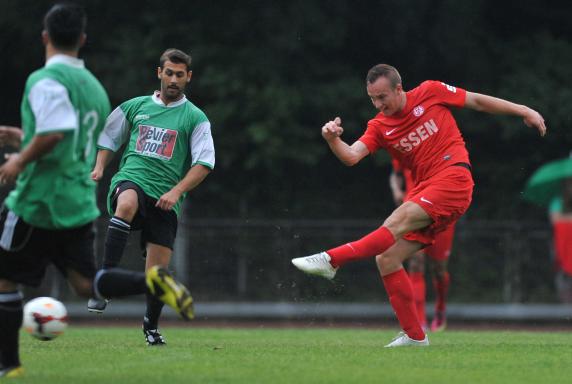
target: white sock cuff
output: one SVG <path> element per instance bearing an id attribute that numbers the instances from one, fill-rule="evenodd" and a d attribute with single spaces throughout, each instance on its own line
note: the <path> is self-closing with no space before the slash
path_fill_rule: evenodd
<path id="1" fill-rule="evenodd" d="M 24 297 L 21 291 L 13 291 L 11 292 L 0 292 L 0 303 L 14 302 L 15 301 L 23 300 Z"/>

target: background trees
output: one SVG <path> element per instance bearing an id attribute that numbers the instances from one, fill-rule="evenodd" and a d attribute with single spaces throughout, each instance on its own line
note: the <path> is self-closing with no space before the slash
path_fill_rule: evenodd
<path id="1" fill-rule="evenodd" d="M 334 1 L 296 0 L 285 2 L 249 1 L 190 1 L 172 0 L 166 3 L 128 0 L 114 2 L 95 0 L 83 1 L 89 14 L 88 41 L 82 57 L 108 90 L 114 106 L 133 96 L 150 93 L 158 86 L 155 71 L 158 56 L 168 46 L 192 52 L 194 76 L 188 93 L 191 100 L 205 111 L 213 123 L 217 152 L 217 169 L 192 197 L 191 205 L 194 217 L 357 218 L 381 218 L 393 207 L 386 181 L 389 168 L 387 156 L 379 154 L 348 171 L 333 158 L 320 136 L 320 125 L 335 116 L 342 116 L 346 130 L 345 137 L 349 142 L 359 137 L 368 119 L 375 114 L 364 92 L 364 73 L 378 62 L 389 62 L 401 70 L 406 90 L 426 79 L 437 79 L 471 90 L 509 98 L 541 110 L 548 122 L 550 134 L 541 140 L 517 119 L 487 116 L 466 110 L 455 113 L 472 154 L 477 190 L 468 218 L 544 218 L 545 210 L 522 203 L 519 197 L 526 178 L 543 162 L 567 155 L 572 148 L 570 127 L 572 70 L 572 26 L 567 19 L 572 10 L 571 4 L 530 1 L 516 7 L 508 2 L 486 0 L 463 2 L 449 0 L 419 1 Z M 26 75 L 43 64 L 43 49 L 40 42 L 41 18 L 52 2 L 33 0 L 3 0 L 0 21 L 2 58 L 0 62 L 3 90 L 0 97 L 2 123 L 18 125 L 20 100 Z"/>

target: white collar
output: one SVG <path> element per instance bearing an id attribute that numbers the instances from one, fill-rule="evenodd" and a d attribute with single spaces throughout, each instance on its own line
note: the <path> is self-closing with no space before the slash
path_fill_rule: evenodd
<path id="1" fill-rule="evenodd" d="M 47 61 L 45 65 L 46 67 L 55 64 L 63 64 L 78 68 L 85 68 L 84 61 L 80 59 L 70 56 L 62 54 L 55 54 L 48 60 Z"/>
<path id="2" fill-rule="evenodd" d="M 187 100 L 186 96 L 183 93 L 183 97 L 177 101 L 166 104 L 162 101 L 159 95 L 160 91 L 156 90 L 152 96 L 152 100 L 157 104 L 168 108 L 172 108 L 177 107 L 185 103 Z"/>

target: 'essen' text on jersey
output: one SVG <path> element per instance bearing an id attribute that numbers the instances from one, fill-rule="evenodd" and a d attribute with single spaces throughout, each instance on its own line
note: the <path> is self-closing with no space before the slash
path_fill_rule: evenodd
<path id="1" fill-rule="evenodd" d="M 398 143 L 394 144 L 393 147 L 397 150 L 402 153 L 410 152 L 413 148 L 419 145 L 437 132 L 440 131 L 439 130 L 433 119 L 431 119 L 413 130 L 404 137 L 400 139 Z"/>

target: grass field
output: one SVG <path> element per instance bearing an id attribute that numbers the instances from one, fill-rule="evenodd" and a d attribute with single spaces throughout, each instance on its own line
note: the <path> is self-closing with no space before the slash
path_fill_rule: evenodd
<path id="1" fill-rule="evenodd" d="M 163 332 L 168 343 L 167 347 L 151 348 L 144 345 L 142 334 L 138 326 L 115 328 L 71 327 L 61 338 L 48 342 L 38 341 L 23 333 L 21 337 L 21 354 L 26 373 L 25 377 L 11 381 L 15 383 L 169 383 L 416 383 L 504 383 L 572 383 L 572 333 L 561 332 L 489 331 L 451 331 L 430 335 L 431 347 L 384 349 L 383 345 L 391 340 L 396 332 L 390 330 L 313 328 L 292 329 L 250 328 L 165 328 Z"/>

